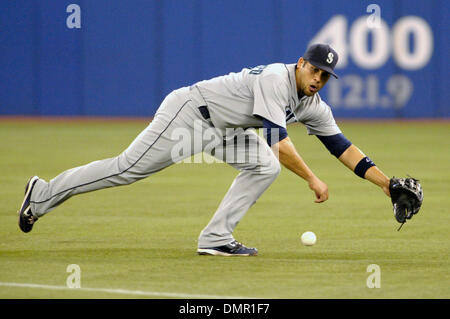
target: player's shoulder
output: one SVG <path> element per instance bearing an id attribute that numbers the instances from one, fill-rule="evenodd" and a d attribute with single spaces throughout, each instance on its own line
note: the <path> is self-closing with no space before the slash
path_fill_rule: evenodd
<path id="1" fill-rule="evenodd" d="M 325 101 L 320 98 L 319 92 L 311 96 L 302 98 L 299 105 L 299 110 L 303 115 L 303 117 L 310 119 L 314 118 L 329 117 L 333 117 L 331 108 Z"/>
<path id="2" fill-rule="evenodd" d="M 242 70 L 251 75 L 259 75 L 267 77 L 268 76 L 274 76 L 285 77 L 289 73 L 287 68 L 285 64 L 281 63 L 273 63 L 264 65 L 259 65 L 252 67 L 247 67 Z"/>
<path id="3" fill-rule="evenodd" d="M 283 75 L 288 73 L 288 70 L 286 64 L 282 63 L 272 63 L 267 65 L 267 70 L 274 73 L 281 74 Z"/>
<path id="4" fill-rule="evenodd" d="M 266 76 L 268 76 L 285 80 L 287 80 L 289 75 L 289 72 L 286 65 L 283 63 L 271 63 L 273 64 L 268 64 L 265 69 Z"/>
<path id="5" fill-rule="evenodd" d="M 285 86 L 289 84 L 289 74 L 288 70 L 285 65 L 286 64 L 280 63 L 271 63 L 273 64 L 261 65 L 248 69 L 247 73 L 250 76 L 257 76 L 259 83 L 271 84 L 271 86 L 276 86 L 278 85 Z"/>
<path id="6" fill-rule="evenodd" d="M 303 106 L 308 107 L 316 107 L 321 105 L 324 103 L 319 94 L 320 93 L 317 93 L 311 96 L 305 96 L 305 97 L 301 99 L 300 104 L 303 104 Z"/>

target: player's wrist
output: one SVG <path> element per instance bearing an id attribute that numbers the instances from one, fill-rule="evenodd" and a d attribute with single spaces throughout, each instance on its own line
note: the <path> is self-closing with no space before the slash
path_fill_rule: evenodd
<path id="1" fill-rule="evenodd" d="M 364 179 L 364 178 L 368 178 L 366 176 L 366 172 L 373 167 L 377 166 L 375 164 L 369 157 L 366 156 L 360 160 L 357 164 L 354 169 L 354 173 L 358 176 Z"/>
<path id="2" fill-rule="evenodd" d="M 311 171 L 311 173 L 304 177 L 304 178 L 308 183 L 310 185 L 316 183 L 318 181 L 320 181 L 318 177 L 313 173 Z"/>

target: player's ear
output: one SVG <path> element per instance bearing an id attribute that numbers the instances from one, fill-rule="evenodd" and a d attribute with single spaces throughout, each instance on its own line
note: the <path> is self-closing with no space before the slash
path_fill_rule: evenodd
<path id="1" fill-rule="evenodd" d="M 300 57 L 297 63 L 297 68 L 302 68 L 304 64 L 305 60 L 304 61 L 303 57 Z"/>

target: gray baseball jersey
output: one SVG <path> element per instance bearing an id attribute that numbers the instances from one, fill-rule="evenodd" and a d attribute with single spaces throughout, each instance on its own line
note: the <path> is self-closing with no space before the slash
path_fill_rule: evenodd
<path id="1" fill-rule="evenodd" d="M 258 67 L 200 82 L 195 85 L 173 91 L 163 101 L 150 125 L 140 133 L 127 149 L 117 156 L 97 161 L 65 171 L 48 182 L 43 179 L 37 181 L 31 194 L 31 211 L 35 217 L 41 217 L 74 195 L 111 187 L 130 184 L 160 171 L 177 161 L 202 151 L 207 151 L 206 142 L 202 140 L 199 144 L 201 148 L 191 148 L 180 157 L 174 158 L 172 151 L 179 143 L 175 133 L 180 129 L 190 136 L 202 136 L 202 132 L 211 128 L 219 129 L 217 135 L 222 143 L 223 129 L 230 128 L 262 127 L 262 117 L 285 128 L 287 123 L 300 122 L 307 127 L 309 134 L 330 135 L 340 133 L 329 108 L 320 98 L 318 93 L 311 97 L 298 98 L 295 79 L 295 64 L 287 65 L 278 63 Z M 226 162 L 236 168 L 239 173 L 209 223 L 202 231 L 198 239 L 198 247 L 214 247 L 229 244 L 233 239 L 233 230 L 248 210 L 271 184 L 280 172 L 279 162 L 267 143 L 252 130 L 236 130 L 238 137 L 244 137 L 249 143 L 239 144 L 219 143 L 215 149 L 217 154 L 245 152 L 246 161 L 240 162 L 226 158 Z M 199 107 L 207 105 L 211 118 L 205 118 Z M 231 152 L 223 152 L 227 149 L 231 147 Z"/>
<path id="2" fill-rule="evenodd" d="M 265 66 L 259 66 L 251 69 L 245 68 L 240 73 L 234 73 L 199 82 L 196 85 L 207 104 L 213 122 L 216 128 L 221 129 L 236 127 L 262 127 L 262 117 L 282 127 L 295 122 L 303 123 L 306 127 L 309 134 L 328 136 L 341 133 L 334 119 L 330 108 L 320 97 L 318 93 L 310 97 L 304 96 L 300 99 L 298 98 L 295 75 L 295 64 L 288 64 L 276 63 Z"/>

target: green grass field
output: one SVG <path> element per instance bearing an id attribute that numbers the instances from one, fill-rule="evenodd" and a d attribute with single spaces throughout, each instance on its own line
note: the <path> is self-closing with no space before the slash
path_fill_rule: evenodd
<path id="1" fill-rule="evenodd" d="M 380 189 L 354 175 L 331 155 L 315 137 L 307 136 L 304 126 L 290 126 L 289 133 L 299 152 L 317 175 L 329 185 L 330 199 L 322 204 L 313 203 L 314 197 L 305 182 L 286 169 L 246 215 L 235 231 L 235 239 L 259 249 L 259 256 L 228 258 L 196 255 L 196 241 L 199 233 L 209 220 L 237 173 L 234 169 L 224 164 L 178 164 L 132 185 L 103 190 L 73 197 L 38 221 L 31 233 L 23 234 L 17 226 L 17 210 L 22 200 L 25 183 L 32 174 L 48 180 L 64 170 L 96 160 L 118 155 L 145 126 L 146 122 L 88 121 L 36 121 L 2 120 L 0 127 L 0 298 L 180 298 L 235 297 L 258 298 L 450 298 L 449 255 L 450 249 L 450 188 L 450 124 L 446 122 L 344 122 L 339 125 L 347 137 L 367 154 L 389 176 L 404 176 L 408 174 L 421 179 L 425 198 L 421 211 L 398 232 L 390 201 Z M 65 289 L 69 264 L 78 264 L 81 269 L 81 289 Z M 381 287 L 370 289 L 366 284 L 369 264 L 378 264 L 381 271 Z M 318 243 L 312 247 L 301 246 L 300 235 L 309 230 L 316 232 Z"/>

